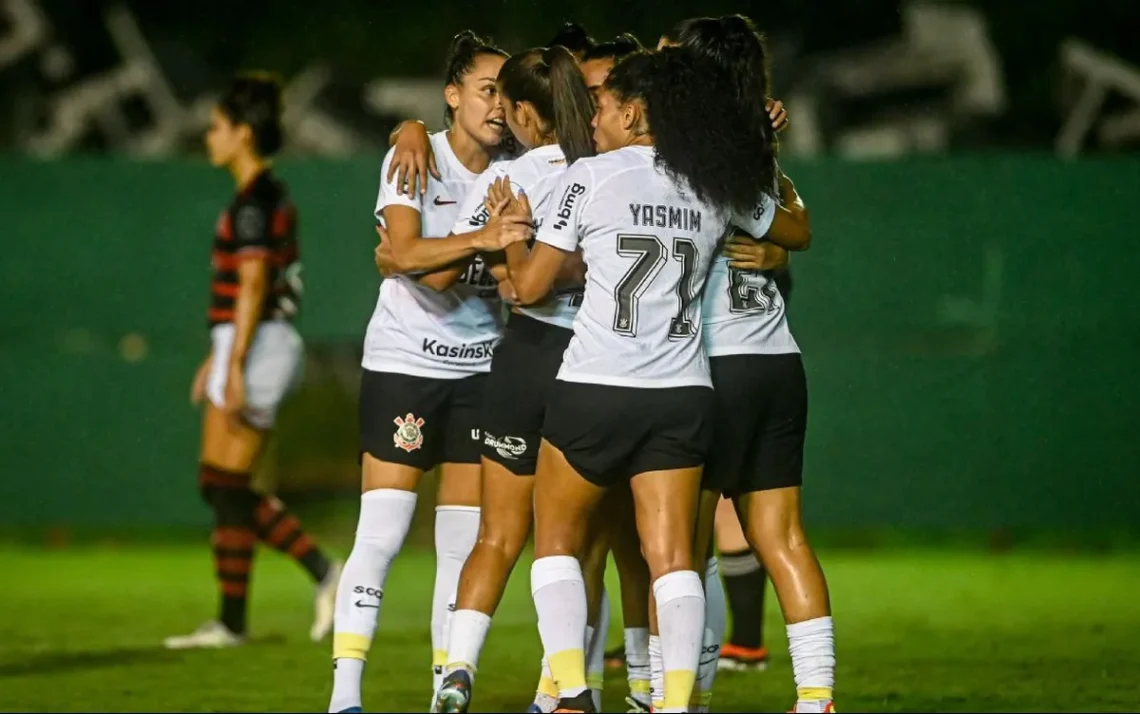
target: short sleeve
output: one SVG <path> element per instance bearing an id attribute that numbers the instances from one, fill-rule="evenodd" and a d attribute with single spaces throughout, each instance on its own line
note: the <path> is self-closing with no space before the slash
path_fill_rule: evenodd
<path id="1" fill-rule="evenodd" d="M 374 214 L 378 224 L 383 224 L 383 208 L 396 205 L 409 207 L 419 212 L 423 213 L 423 196 L 417 191 L 411 196 L 398 192 L 396 183 L 399 175 L 393 177 L 390 182 L 385 180 L 392 162 L 394 154 L 394 148 L 389 150 L 382 164 L 380 176 L 380 185 Z"/>
<path id="2" fill-rule="evenodd" d="M 776 204 L 773 198 L 765 193 L 749 213 L 734 213 L 731 223 L 756 239 L 762 239 L 769 231 L 776 213 Z"/>
<path id="3" fill-rule="evenodd" d="M 455 224 L 451 232 L 458 235 L 475 231 L 486 225 L 489 219 L 489 213 L 485 205 L 485 198 L 491 186 L 502 174 L 501 170 L 497 167 L 491 167 L 482 173 L 475 181 L 469 190 L 462 204 Z"/>
<path id="4" fill-rule="evenodd" d="M 560 184 L 553 194 L 554 200 L 544 216 L 536 237 L 536 241 L 546 243 L 561 250 L 569 252 L 575 251 L 578 247 L 583 227 L 583 210 L 591 197 L 594 185 L 593 176 L 585 160 L 579 160 L 569 167 L 564 174 Z"/>
<path id="5" fill-rule="evenodd" d="M 267 250 L 271 247 L 272 233 L 272 210 L 261 202 L 253 198 L 240 201 L 233 206 L 232 212 L 233 233 L 237 252 L 254 252 Z"/>

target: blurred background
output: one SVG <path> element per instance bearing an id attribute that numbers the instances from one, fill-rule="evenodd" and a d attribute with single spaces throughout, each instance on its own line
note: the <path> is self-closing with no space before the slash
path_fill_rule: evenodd
<path id="1" fill-rule="evenodd" d="M 287 149 L 278 164 L 300 207 L 307 293 L 300 325 L 309 351 L 305 388 L 287 407 L 262 480 L 295 502 L 352 502 L 357 483 L 355 401 L 360 344 L 377 290 L 370 215 L 389 130 L 409 116 L 440 126 L 442 60 L 451 35 L 469 26 L 511 50 L 542 44 L 570 18 L 601 40 L 629 30 L 651 45 L 670 23 L 686 16 L 744 11 L 769 35 L 776 91 L 792 116 L 781 154 L 812 206 L 818 239 L 811 253 L 794 258 L 797 287 L 790 318 L 810 370 L 812 411 L 807 463 L 811 520 L 825 528 L 985 532 L 999 541 L 1025 529 L 1133 532 L 1140 521 L 1140 449 L 1132 433 L 1140 389 L 1132 375 L 1140 342 L 1134 287 L 1140 264 L 1135 242 L 1140 138 L 1140 7 L 1132 0 L 1044 0 L 1040 3 L 861 0 L 730 2 L 579 3 L 325 0 L 320 3 L 0 0 L 0 212 L 4 215 L 0 329 L 5 415 L 0 440 L 10 478 L 0 480 L 0 525 L 54 529 L 201 526 L 208 514 L 194 494 L 197 417 L 186 397 L 195 366 L 205 353 L 208 262 L 213 219 L 231 192 L 229 177 L 205 165 L 201 138 L 213 99 L 236 70 L 264 68 L 280 73 L 287 85 Z"/>
<path id="2" fill-rule="evenodd" d="M 285 79 L 287 148 L 276 165 L 298 204 L 306 287 L 300 326 L 308 350 L 304 386 L 287 404 L 257 480 L 286 500 L 333 553 L 348 553 L 358 505 L 356 402 L 361 344 L 377 291 L 372 210 L 389 131 L 403 118 L 441 127 L 443 55 L 453 34 L 471 27 L 511 51 L 544 44 L 567 19 L 582 23 L 599 42 L 629 30 L 650 46 L 679 18 L 741 12 L 769 35 L 775 91 L 791 115 L 780 158 L 813 212 L 813 250 L 794 257 L 790 323 L 804 353 L 811 393 L 804 494 L 807 523 L 833 583 L 847 710 L 1136 710 L 1140 517 L 1140 314 L 1137 303 L 1140 268 L 1140 4 L 1135 0 L 766 0 L 488 1 L 284 0 L 0 0 L 0 570 L 14 582 L 0 592 L 0 710 L 320 710 L 326 701 L 327 647 L 259 648 L 254 659 L 155 651 L 160 638 L 207 616 L 214 598 L 206 536 L 211 515 L 197 495 L 198 413 L 187 402 L 192 376 L 207 350 L 206 312 L 213 222 L 233 192 L 231 178 L 204 162 L 201 139 L 213 100 L 237 70 L 272 69 Z M 419 586 L 385 592 L 384 646 L 413 646 L 409 676 L 372 682 L 392 710 L 426 703 L 427 612 L 431 574 L 432 479 L 426 478 L 411 542 L 422 549 L 392 581 L 417 568 Z M 486 668 L 515 676 L 495 706 L 524 704 L 538 650 L 526 583 L 514 583 L 493 634 Z M 308 618 L 308 586 L 285 559 L 268 556 L 255 577 L 255 628 L 300 640 Z M 790 679 L 785 656 L 759 692 L 784 712 Z M 755 689 L 739 680 L 724 690 L 738 711 L 756 710 Z M 780 649 L 779 611 L 769 607 L 773 652 Z"/>

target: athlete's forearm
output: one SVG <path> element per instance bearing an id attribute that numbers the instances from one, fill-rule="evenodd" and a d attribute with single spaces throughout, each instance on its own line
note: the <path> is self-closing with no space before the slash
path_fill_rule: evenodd
<path id="1" fill-rule="evenodd" d="M 478 232 L 459 235 L 451 235 L 444 238 L 417 238 L 412 241 L 406 241 L 398 247 L 393 246 L 393 256 L 399 273 L 411 273 L 437 270 L 453 263 L 473 257 L 477 251 Z"/>
<path id="2" fill-rule="evenodd" d="M 568 253 L 545 243 L 537 243 L 529 253 L 522 244 L 514 244 L 504 249 L 507 259 L 509 278 L 516 291 L 519 304 L 526 305 L 540 302 L 550 294 L 565 262 Z"/>
<path id="3" fill-rule="evenodd" d="M 580 251 L 576 251 L 568 255 L 560 270 L 555 282 L 555 289 L 559 290 L 567 288 L 574 288 L 584 286 L 585 279 L 586 267 Z"/>
<path id="4" fill-rule="evenodd" d="M 230 353 L 230 364 L 240 366 L 244 363 L 255 332 L 264 303 L 267 289 L 268 268 L 264 259 L 248 259 L 241 262 L 239 269 L 239 291 L 235 300 L 234 319 L 234 338 Z"/>
<path id="5" fill-rule="evenodd" d="M 441 292 L 450 288 L 463 276 L 470 264 L 471 259 L 463 259 L 449 266 L 415 277 L 416 281 L 420 284 Z"/>

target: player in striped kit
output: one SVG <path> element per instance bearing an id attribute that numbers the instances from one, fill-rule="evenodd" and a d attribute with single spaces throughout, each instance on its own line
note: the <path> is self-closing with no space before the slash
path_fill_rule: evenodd
<path id="1" fill-rule="evenodd" d="M 508 258 L 510 277 L 520 301 L 527 303 L 548 294 L 567 255 L 581 246 L 588 268 L 586 292 L 544 424 L 535 494 L 536 558 L 531 575 L 540 631 L 560 695 L 559 711 L 595 711 L 586 683 L 583 630 L 588 612 L 580 562 L 589 517 L 609 486 L 629 479 L 636 503 L 638 528 L 652 575 L 665 662 L 663 711 L 685 711 L 693 688 L 704 627 L 704 594 L 699 575 L 692 568 L 692 529 L 708 432 L 706 407 L 713 398 L 701 336 L 700 294 L 711 258 L 729 221 L 749 225 L 765 177 L 751 165 L 737 165 L 736 156 L 763 153 L 763 139 L 722 101 L 731 92 L 720 76 L 688 53 L 668 50 L 625 58 L 608 77 L 594 122 L 596 144 L 607 153 L 581 161 L 566 172 L 559 201 L 548 209 L 533 250 L 522 265 Z"/>
<path id="2" fill-rule="evenodd" d="M 441 177 L 428 181 L 423 192 L 405 192 L 390 179 L 382 182 L 376 206 L 376 220 L 385 227 L 395 255 L 415 273 L 384 279 L 365 339 L 360 402 L 362 497 L 355 542 L 338 588 L 334 629 L 334 682 L 329 711 L 360 711 L 362 670 L 378 621 L 387 573 L 404 540 L 414 514 L 418 481 L 426 470 L 441 466 L 436 523 L 437 568 L 432 613 L 433 668 L 440 671 L 445 661 L 443 638 L 449 603 L 463 564 L 475 541 L 479 522 L 479 469 L 478 410 L 495 345 L 502 334 L 497 286 L 476 251 L 500 246 L 499 239 L 510 233 L 500 220 L 465 236 L 448 236 L 469 189 L 488 165 L 504 131 L 503 112 L 494 81 L 507 55 L 468 31 L 452 40 L 444 92 L 450 116 L 450 129 L 430 137 Z M 436 261 L 446 266 L 425 273 L 416 266 Z M 529 226 L 515 226 L 515 238 L 529 237 Z M 393 154 L 389 151 L 380 174 L 387 177 Z"/>
<path id="3" fill-rule="evenodd" d="M 199 463 L 200 494 L 214 512 L 212 543 L 220 597 L 219 616 L 188 635 L 167 638 L 164 646 L 174 649 L 233 646 L 245 642 L 248 586 L 257 539 L 296 559 L 317 584 L 311 639 L 320 641 L 331 629 L 334 597 L 339 570 L 306 535 L 300 523 L 278 499 L 255 492 L 251 486 L 252 476 L 282 401 L 298 382 L 303 362 L 302 340 L 292 324 L 301 300 L 300 259 L 296 211 L 284 183 L 273 174 L 270 159 L 282 145 L 280 84 L 265 75 L 238 76 L 213 110 L 205 143 L 211 164 L 228 169 L 238 186 L 234 198 L 218 219 L 212 254 L 211 303 L 208 316 L 212 346 L 193 383 L 191 399 L 194 404 L 205 400 Z"/>

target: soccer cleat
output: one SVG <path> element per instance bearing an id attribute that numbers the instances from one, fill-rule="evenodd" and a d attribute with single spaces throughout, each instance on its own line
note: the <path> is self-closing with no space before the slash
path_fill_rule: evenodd
<path id="1" fill-rule="evenodd" d="M 317 584 L 314 602 L 314 619 L 310 632 L 311 641 L 318 642 L 324 639 L 331 632 L 333 625 L 336 592 L 343 567 L 343 563 L 338 561 L 332 563 L 324 579 Z"/>
<path id="2" fill-rule="evenodd" d="M 354 706 L 340 710 L 337 714 L 362 714 L 362 707 Z"/>
<path id="3" fill-rule="evenodd" d="M 527 711 L 526 709 L 527 714 L 544 714 L 543 710 L 537 703 L 533 703 L 529 705 Z"/>
<path id="4" fill-rule="evenodd" d="M 620 645 L 604 653 L 604 657 L 605 667 L 609 669 L 618 669 L 624 667 L 626 663 L 625 650 L 624 645 Z"/>
<path id="5" fill-rule="evenodd" d="M 727 643 L 721 646 L 717 667 L 718 671 L 762 671 L 767 668 L 769 656 L 766 647 L 752 648 L 747 648 Z"/>
<path id="6" fill-rule="evenodd" d="M 563 698 L 559 700 L 558 704 L 554 710 L 555 714 L 563 713 L 570 714 L 596 714 L 597 711 L 594 705 L 592 693 L 589 689 L 571 698 Z"/>
<path id="7" fill-rule="evenodd" d="M 244 637 L 234 633 L 219 621 L 211 621 L 205 623 L 192 633 L 188 635 L 167 637 L 164 641 L 164 646 L 168 649 L 221 648 L 237 646 L 244 643 Z"/>
<path id="8" fill-rule="evenodd" d="M 472 681 L 469 671 L 462 669 L 458 669 L 448 674 L 444 679 L 437 694 L 433 711 L 447 714 L 468 712 L 472 692 Z"/>
<path id="9" fill-rule="evenodd" d="M 626 697 L 625 702 L 630 707 L 626 710 L 628 714 L 649 714 L 652 710 L 649 706 L 631 697 Z"/>

